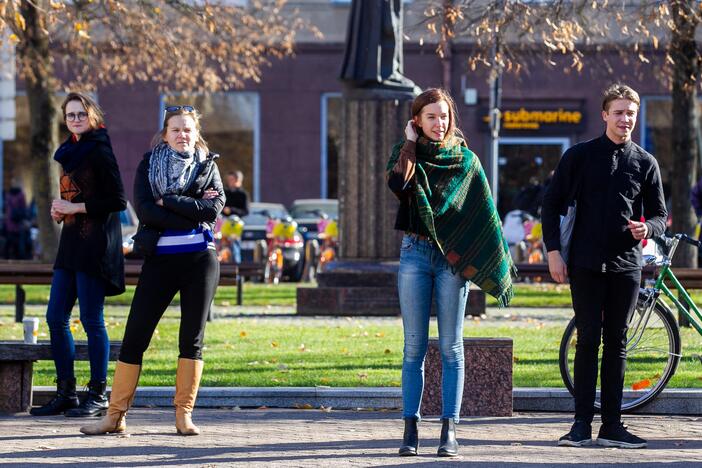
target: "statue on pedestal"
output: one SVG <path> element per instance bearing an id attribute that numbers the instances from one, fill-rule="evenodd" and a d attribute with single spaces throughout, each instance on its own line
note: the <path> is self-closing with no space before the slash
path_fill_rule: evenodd
<path id="1" fill-rule="evenodd" d="M 346 84 L 348 88 L 356 89 L 385 90 L 418 94 L 419 90 L 413 81 L 403 75 L 402 26 L 402 0 L 352 0 L 347 32 L 346 49 L 340 77 Z"/>

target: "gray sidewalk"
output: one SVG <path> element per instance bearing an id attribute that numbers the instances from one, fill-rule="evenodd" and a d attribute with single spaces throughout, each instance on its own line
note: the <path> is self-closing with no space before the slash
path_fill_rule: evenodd
<path id="1" fill-rule="evenodd" d="M 38 418 L 22 415 L 0 417 L 0 466 L 85 466 L 108 467 L 157 466 L 171 467 L 182 466 L 214 467 L 227 466 L 331 466 L 335 468 L 353 466 L 451 465 L 493 467 L 596 466 L 600 464 L 643 467 L 674 466 L 702 466 L 702 418 L 688 417 L 630 416 L 625 419 L 632 430 L 649 440 L 649 448 L 644 450 L 628 450 L 591 447 L 578 449 L 557 447 L 555 440 L 569 428 L 571 416 L 563 413 L 540 413 L 518 414 L 511 418 L 465 418 L 458 427 L 461 456 L 454 460 L 440 459 L 435 456 L 441 426 L 436 419 L 427 419 L 420 423 L 420 456 L 413 458 L 398 458 L 396 453 L 402 433 L 400 414 L 396 412 L 377 412 L 261 409 L 255 410 L 205 409 L 195 411 L 194 419 L 204 432 L 199 437 L 183 437 L 175 435 L 173 409 L 136 408 L 128 415 L 129 435 L 85 436 L 77 431 L 86 420 L 61 417 Z"/>

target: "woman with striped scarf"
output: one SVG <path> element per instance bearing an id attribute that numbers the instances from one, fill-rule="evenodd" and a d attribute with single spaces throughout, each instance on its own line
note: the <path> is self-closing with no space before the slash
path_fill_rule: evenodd
<path id="1" fill-rule="evenodd" d="M 158 322 L 176 293 L 180 293 L 181 316 L 175 400 L 177 433 L 183 435 L 197 435 L 200 431 L 192 422 L 191 417 L 203 368 L 202 352 L 205 324 L 219 278 L 219 264 L 215 253 L 212 233 L 216 219 L 224 205 L 224 190 L 215 160 L 219 155 L 210 152 L 200 133 L 199 114 L 192 106 L 168 106 L 166 111 L 162 130 L 154 137 L 152 150 L 145 155 L 137 170 L 134 190 L 135 208 L 141 225 L 135 239 L 135 249 L 145 253 L 145 260 L 134 296 L 116 369 L 107 414 L 98 423 L 80 428 L 81 432 L 89 435 L 124 432 L 126 428 L 125 416 L 135 394 L 141 369 L 142 360 Z"/>

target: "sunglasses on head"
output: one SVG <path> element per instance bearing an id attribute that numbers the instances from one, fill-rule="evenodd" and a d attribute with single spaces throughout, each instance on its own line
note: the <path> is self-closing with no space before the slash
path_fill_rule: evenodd
<path id="1" fill-rule="evenodd" d="M 165 111 L 170 113 L 171 112 L 176 112 L 182 109 L 183 110 L 187 112 L 194 112 L 195 110 L 196 109 L 192 106 L 188 105 L 177 105 L 173 106 L 169 106 L 165 107 Z"/>

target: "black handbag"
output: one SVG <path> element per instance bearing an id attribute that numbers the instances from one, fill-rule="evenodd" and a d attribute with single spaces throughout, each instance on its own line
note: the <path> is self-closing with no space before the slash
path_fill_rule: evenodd
<path id="1" fill-rule="evenodd" d="M 137 255 L 145 257 L 155 254 L 158 241 L 161 235 L 160 231 L 145 225 L 139 225 L 137 232 L 132 237 L 134 242 L 133 247 L 133 252 Z"/>

